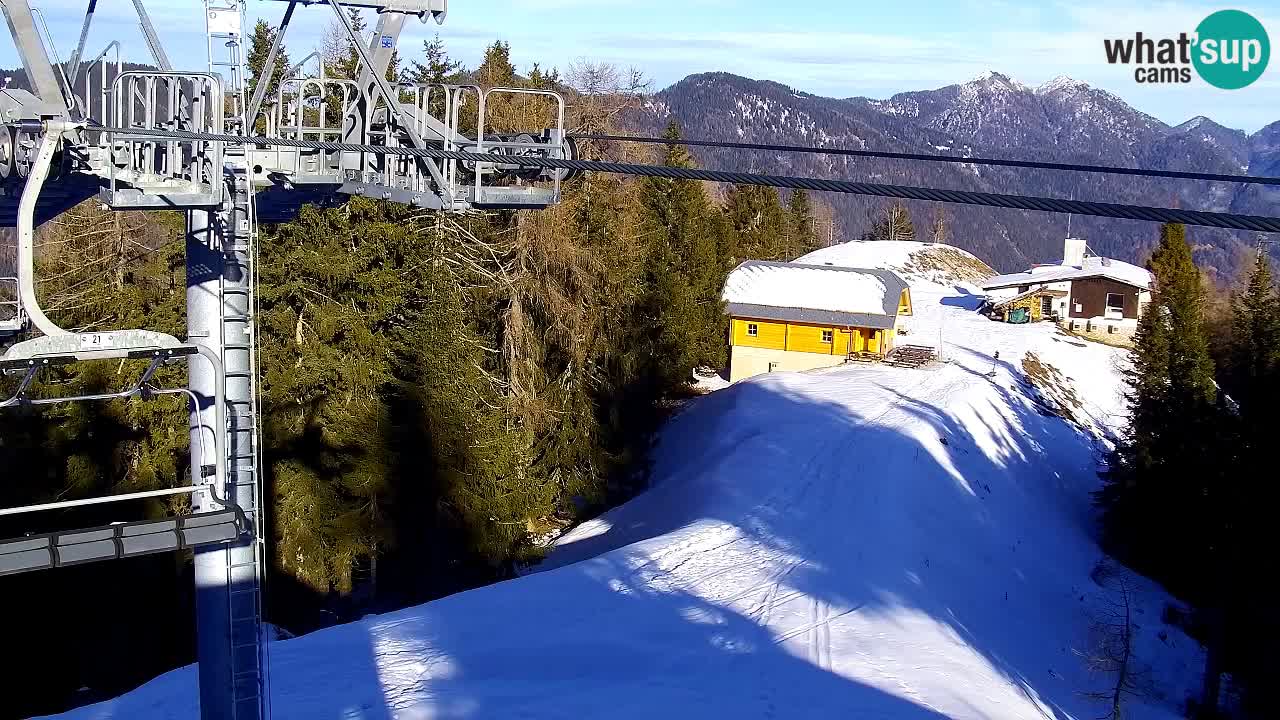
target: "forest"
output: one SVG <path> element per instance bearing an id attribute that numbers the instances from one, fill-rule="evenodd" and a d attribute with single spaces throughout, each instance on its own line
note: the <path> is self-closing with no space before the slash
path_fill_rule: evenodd
<path id="1" fill-rule="evenodd" d="M 726 273 L 743 258 L 792 259 L 819 246 L 815 203 L 801 191 L 786 196 L 762 187 L 710 188 L 697 182 L 586 176 L 566 186 L 562 203 L 543 211 L 440 214 L 357 197 L 337 207 L 305 207 L 294 221 L 263 228 L 259 240 L 258 331 L 262 436 L 270 550 L 267 620 L 282 633 L 297 633 L 424 601 L 509 577 L 540 557 L 547 538 L 644 488 L 647 453 L 660 422 L 687 398 L 694 367 L 725 364 L 725 327 L 719 295 Z M 4 658 L 6 676 L 28 691 L 5 699 L 3 714 L 20 718 L 114 696 L 194 658 L 190 557 L 163 555 L 0 578 L 16 618 L 8 641 L 26 651 Z M 186 409 L 180 397 L 25 409 L 0 415 L 0 504 L 11 505 L 165 487 L 188 483 Z M 53 321 L 76 330 L 144 328 L 185 335 L 184 219 L 180 213 L 112 213 L 88 201 L 39 228 L 37 244 L 38 292 Z M 508 45 L 494 42 L 477 68 L 461 68 L 436 38 L 414 59 L 396 58 L 388 74 L 397 80 L 554 88 L 567 96 L 573 130 L 607 131 L 642 97 L 643 79 L 608 66 L 584 63 L 560 72 L 513 68 Z M 163 515 L 181 508 L 175 500 L 25 516 L 0 523 L 5 536 Z M 87 363 L 47 374 L 42 392 L 62 395 L 121 387 L 138 369 Z M 354 49 L 332 32 L 324 45 L 326 73 L 351 76 L 357 64 Z M 515 125 L 537 120 L 540 109 L 513 101 L 493 114 Z M 258 24 L 249 65 L 259 73 L 275 30 Z M 691 166 L 694 158 L 673 144 L 644 160 Z M 594 157 L 636 157 L 635 149 L 600 143 L 583 150 Z M 185 370 L 173 365 L 156 377 L 160 385 L 184 386 Z"/>
<path id="2" fill-rule="evenodd" d="M 1212 286 L 1192 260 L 1192 242 L 1182 225 L 1164 225 L 1147 265 L 1154 275 L 1153 301 L 1139 320 L 1127 378 L 1129 413 L 1127 431 L 1110 457 L 1096 501 L 1100 510 L 1103 547 L 1129 566 L 1157 580 L 1195 610 L 1187 617 L 1166 616 L 1162 621 L 1180 625 L 1206 647 L 1203 693 L 1188 702 L 1187 718 L 1274 717 L 1278 706 L 1269 685 L 1280 670 L 1273 647 L 1280 638 L 1280 624 L 1269 596 L 1266 568 L 1274 561 L 1276 543 L 1269 516 L 1276 499 L 1273 438 L 1279 428 L 1275 408 L 1280 399 L 1280 301 L 1265 244 L 1260 241 L 1254 262 L 1230 289 Z M 1111 717 L 1120 717 L 1120 694 Z"/>

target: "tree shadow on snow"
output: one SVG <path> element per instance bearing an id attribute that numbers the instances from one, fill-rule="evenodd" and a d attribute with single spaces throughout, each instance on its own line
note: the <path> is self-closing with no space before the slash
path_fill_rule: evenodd
<path id="1" fill-rule="evenodd" d="M 827 402 L 791 392 L 777 379 L 742 383 L 700 399 L 665 431 L 652 490 L 600 518 L 601 533 L 557 551 L 543 572 L 280 643 L 273 650 L 273 702 L 275 718 L 617 718 L 686 717 L 945 718 L 914 698 L 913 677 L 980 686 L 989 676 L 956 678 L 948 672 L 974 667 L 1015 687 L 1052 720 L 1097 716 L 1099 708 L 1080 695 L 1092 685 L 1072 650 L 1086 589 L 1075 587 L 1098 559 L 1085 492 L 1093 481 L 1094 439 L 1080 428 L 1040 412 L 1014 366 L 973 352 L 956 363 L 994 391 L 944 408 L 880 385 L 878 370 L 867 370 L 868 404 Z M 980 658 L 953 665 L 945 657 L 928 667 L 884 666 L 878 638 L 856 632 L 863 617 L 897 625 L 903 638 L 930 632 L 932 641 Z M 150 704 L 126 695 L 92 718 L 146 717 Z M 154 681 L 166 693 L 193 693 L 194 675 L 190 667 Z M 920 372 L 921 385 L 960 377 L 953 371 Z M 961 698 L 948 698 L 975 718 L 985 712 Z M 993 380 L 981 372 L 993 364 L 1003 369 Z"/>

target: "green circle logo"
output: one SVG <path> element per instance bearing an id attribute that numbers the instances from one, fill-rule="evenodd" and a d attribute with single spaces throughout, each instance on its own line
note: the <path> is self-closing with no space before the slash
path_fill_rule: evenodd
<path id="1" fill-rule="evenodd" d="M 1198 25 L 1192 60 L 1199 75 L 1209 84 L 1222 89 L 1238 89 L 1248 86 L 1264 73 L 1269 59 L 1270 47 L 1268 35 L 1260 22 L 1248 13 L 1237 10 L 1222 10 L 1211 14 Z"/>

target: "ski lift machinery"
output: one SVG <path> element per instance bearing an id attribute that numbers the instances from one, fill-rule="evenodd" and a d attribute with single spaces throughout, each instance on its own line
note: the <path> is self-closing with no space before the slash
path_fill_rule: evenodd
<path id="1" fill-rule="evenodd" d="M 0 411 L 58 403 L 139 400 L 172 393 L 190 399 L 190 486 L 0 508 L 0 516 L 17 516 L 152 497 L 190 496 L 190 514 L 0 540 L 0 575 L 189 548 L 194 551 L 201 718 L 205 720 L 260 720 L 271 715 L 261 594 L 264 560 L 255 320 L 258 222 L 287 220 L 307 201 L 337 202 L 355 194 L 441 211 L 542 208 L 558 202 L 566 170 L 388 154 L 387 148 L 413 148 L 573 160 L 576 152 L 564 129 L 565 104 L 556 92 L 537 89 L 391 83 L 384 76 L 407 20 L 444 22 L 447 0 L 265 0 L 284 12 L 261 75 L 274 76 L 281 46 L 298 9 L 326 5 L 360 58 L 355 79 L 326 76 L 322 61 L 317 76 L 301 77 L 301 64 L 285 70 L 278 92 L 268 98 L 266 82 L 248 92 L 245 0 L 203 0 L 208 61 L 198 70 L 175 70 L 142 0 L 131 0 L 154 69 L 125 70 L 116 38 L 95 56 L 85 51 L 97 4 L 125 0 L 88 0 L 77 44 L 65 63 L 26 0 L 0 0 L 28 87 L 0 91 L 0 224 L 17 228 L 17 277 L 0 277 L 0 342 L 10 342 L 0 358 L 0 367 L 16 390 L 0 399 Z M 47 318 L 36 294 L 34 237 L 37 224 L 94 195 L 105 207 L 119 211 L 178 210 L 186 215 L 187 331 L 184 339 L 145 329 L 72 333 Z M 146 363 L 138 379 L 119 391 L 77 396 L 54 396 L 39 378 L 61 364 L 107 361 Z M 516 96 L 547 104 L 548 129 L 490 129 L 492 106 Z M 154 375 L 164 364 L 187 362 L 187 388 L 157 388 Z M 378 19 L 371 37 L 361 37 L 349 20 L 350 9 L 374 11 Z M 311 147 L 261 146 L 227 139 L 258 134 L 285 141 L 311 141 Z M 343 143 L 339 149 L 320 149 L 315 141 Z"/>

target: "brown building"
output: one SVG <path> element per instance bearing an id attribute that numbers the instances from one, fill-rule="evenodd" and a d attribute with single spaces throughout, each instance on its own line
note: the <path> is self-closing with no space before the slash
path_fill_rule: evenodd
<path id="1" fill-rule="evenodd" d="M 995 276 L 981 284 L 996 308 L 1005 318 L 1014 307 L 1028 307 L 1032 319 L 1053 319 L 1075 333 L 1101 340 L 1124 344 L 1133 336 L 1140 315 L 1150 299 L 1151 274 L 1145 269 L 1114 259 L 1088 255 L 1084 241 L 1069 237 L 1064 244 L 1064 256 L 1062 264 L 1038 265 L 1025 272 Z"/>

